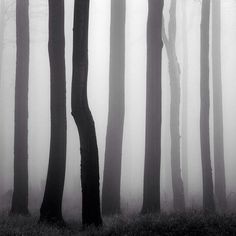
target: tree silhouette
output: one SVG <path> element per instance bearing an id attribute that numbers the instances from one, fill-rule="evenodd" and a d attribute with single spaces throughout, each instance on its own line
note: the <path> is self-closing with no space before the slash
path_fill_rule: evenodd
<path id="1" fill-rule="evenodd" d="M 109 108 L 106 141 L 105 160 L 102 195 L 102 210 L 103 214 L 112 214 L 120 212 L 120 193 L 121 171 L 122 149 L 125 103 L 125 83 L 124 79 L 125 75 L 125 10 L 126 0 L 111 0 L 111 15 L 110 38 L 110 67 L 109 90 Z"/>
<path id="2" fill-rule="evenodd" d="M 95 128 L 93 118 L 88 105 L 87 94 L 88 59 L 88 36 L 89 14 L 89 0 L 75 0 L 74 11 L 73 47 L 73 66 L 72 89 L 72 113 L 79 132 L 80 139 L 81 161 L 81 174 L 82 196 L 82 222 L 84 226 L 92 224 L 98 226 L 102 224 L 102 220 L 100 210 L 99 181 L 99 171 L 98 152 Z"/>
<path id="3" fill-rule="evenodd" d="M 143 200 L 142 213 L 151 212 L 160 212 L 160 171 L 161 149 L 161 112 L 162 108 L 161 106 L 162 102 L 161 95 L 161 81 L 162 49 L 163 45 L 162 38 L 162 19 L 164 0 L 148 0 L 148 12 L 147 35 L 147 74 L 146 97 L 146 126 L 145 149 L 144 179 L 144 185 Z"/>

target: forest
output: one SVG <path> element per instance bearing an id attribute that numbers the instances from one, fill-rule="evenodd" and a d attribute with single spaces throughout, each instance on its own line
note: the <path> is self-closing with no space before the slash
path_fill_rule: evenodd
<path id="1" fill-rule="evenodd" d="M 0 0 L 0 235 L 236 235 L 236 147 L 234 142 L 236 138 L 236 83 L 235 79 L 236 1 L 231 0 L 69 0 Z"/>

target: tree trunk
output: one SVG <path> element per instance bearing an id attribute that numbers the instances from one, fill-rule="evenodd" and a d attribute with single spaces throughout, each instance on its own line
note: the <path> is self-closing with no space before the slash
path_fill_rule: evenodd
<path id="1" fill-rule="evenodd" d="M 226 198 L 225 168 L 224 157 L 224 150 L 223 127 L 223 117 L 222 96 L 221 63 L 221 0 L 213 0 L 212 3 L 212 59 L 213 81 L 213 108 L 214 130 L 214 156 L 215 178 L 215 193 L 218 205 L 219 205 L 220 209 L 225 210 L 227 205 Z"/>
<path id="2" fill-rule="evenodd" d="M 11 214 L 18 214 L 25 215 L 29 214 L 28 209 L 28 91 L 29 69 L 29 0 L 16 0 L 16 44 L 17 48 L 16 59 L 16 72 L 15 95 L 15 124 L 14 147 L 14 188 L 12 200 Z"/>
<path id="3" fill-rule="evenodd" d="M 180 69 L 176 53 L 176 47 L 175 49 L 176 39 L 176 0 L 172 0 L 170 8 L 169 33 L 169 39 L 167 39 L 166 33 L 164 37 L 164 42 L 166 47 L 169 64 L 170 85 L 171 93 L 170 116 L 170 123 L 171 145 L 171 163 L 172 181 L 173 195 L 174 205 L 174 209 L 178 211 L 184 211 L 185 207 L 184 191 L 182 178 L 181 174 L 180 151 L 180 133 L 179 128 L 180 106 Z"/>
<path id="4" fill-rule="evenodd" d="M 124 123 L 125 101 L 125 83 L 124 79 L 125 75 L 125 4 L 126 4 L 125 0 L 111 0 L 111 15 L 110 38 L 110 68 L 109 91 L 109 105 L 108 122 L 106 140 L 105 160 L 102 195 L 102 210 L 105 215 L 120 213 L 120 193 L 121 171 L 122 150 L 123 130 Z"/>
<path id="5" fill-rule="evenodd" d="M 164 0 L 148 0 L 148 12 L 147 35 L 147 73 L 146 96 L 146 129 L 145 152 L 144 177 L 144 185 L 143 200 L 142 213 L 151 212 L 160 212 L 160 172 L 161 150 L 161 111 L 162 113 L 161 85 L 162 51 L 163 44 L 162 39 L 162 19 Z"/>
<path id="6" fill-rule="evenodd" d="M 88 105 L 87 94 L 88 59 L 88 36 L 89 14 L 89 0 L 75 0 L 74 13 L 74 22 L 73 45 L 73 67 L 72 90 L 72 113 L 79 132 L 80 139 L 81 161 L 81 174 L 82 196 L 82 222 L 84 226 L 94 224 L 97 226 L 102 224 L 102 220 L 100 210 L 99 181 L 99 172 L 98 151 L 95 128 L 93 118 Z"/>
<path id="7" fill-rule="evenodd" d="M 209 92 L 209 35 L 210 13 L 210 0 L 202 0 L 202 8 L 201 31 L 201 63 L 200 61 L 201 69 L 201 73 L 200 88 L 201 94 L 200 98 L 201 102 L 200 117 L 200 127 L 201 149 L 202 170 L 203 182 L 203 207 L 205 211 L 214 211 L 215 207 L 213 189 L 212 169 L 211 165 L 210 150 L 209 122 L 209 110 L 210 104 L 209 106 L 210 101 Z"/>
<path id="8" fill-rule="evenodd" d="M 186 8 L 187 0 L 184 0 L 182 4 L 183 6 L 182 10 L 183 18 L 182 29 L 183 27 L 183 56 L 182 87 L 182 130 L 181 139 L 182 149 L 181 147 L 182 153 L 182 172 L 184 188 L 186 204 L 187 204 L 188 194 L 188 185 L 189 181 L 188 172 L 188 111 L 187 113 L 188 105 L 188 75 L 189 77 L 188 68 L 188 49 L 187 28 L 187 23 Z"/>
<path id="9" fill-rule="evenodd" d="M 65 63 L 65 49 L 64 26 L 64 0 L 49 0 L 49 40 L 48 47 L 50 63 L 50 75 L 51 109 L 51 135 L 50 150 L 48 172 L 43 202 L 40 211 L 40 221 L 45 221 L 51 223 L 65 224 L 62 217 L 62 201 L 64 186 L 66 159 L 66 131 L 67 127 L 66 118 L 66 86 Z"/>

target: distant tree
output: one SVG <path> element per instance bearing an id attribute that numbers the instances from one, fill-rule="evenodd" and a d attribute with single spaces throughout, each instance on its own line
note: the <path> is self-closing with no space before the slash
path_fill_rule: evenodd
<path id="1" fill-rule="evenodd" d="M 210 105 L 209 88 L 209 36 L 210 14 L 210 0 L 202 0 L 201 26 L 201 40 L 200 57 L 201 61 L 200 62 L 201 68 L 200 91 L 200 98 L 201 102 L 200 115 L 200 128 L 201 150 L 202 169 L 203 185 L 203 207 L 205 211 L 214 211 L 215 209 L 214 197 L 213 188 L 213 183 L 211 162 L 210 153 L 210 146 L 209 123 L 209 109 Z"/>
<path id="2" fill-rule="evenodd" d="M 222 95 L 221 62 L 221 0 L 213 0 L 212 3 L 212 60 L 213 82 L 213 109 L 214 131 L 214 156 L 215 178 L 215 191 L 216 199 L 218 204 L 221 209 L 225 210 L 227 205 L 226 198 L 226 187 L 225 174 L 224 151 L 223 124 L 223 118 Z"/>
<path id="3" fill-rule="evenodd" d="M 64 25 L 64 0 L 49 0 L 49 40 L 48 47 L 50 63 L 51 101 L 51 135 L 50 150 L 48 172 L 44 196 L 40 212 L 40 221 L 45 221 L 51 223 L 64 224 L 62 213 L 62 201 L 64 186 L 66 159 L 66 132 L 67 128 L 66 117 L 66 86 L 65 63 L 65 48 Z"/>
<path id="4" fill-rule="evenodd" d="M 183 57 L 182 78 L 182 122 L 181 143 L 181 151 L 182 151 L 181 155 L 182 159 L 182 172 L 184 188 L 185 196 L 186 203 L 187 203 L 188 195 L 188 177 L 189 179 L 188 172 L 188 120 L 187 115 L 188 115 L 187 111 L 188 107 L 188 78 L 189 74 L 188 67 L 188 49 L 187 28 L 187 21 L 186 8 L 187 0 L 183 0 L 182 3 L 182 28 L 183 34 L 182 32 L 183 42 Z"/>
<path id="5" fill-rule="evenodd" d="M 16 45 L 17 49 L 16 58 L 16 72 L 15 95 L 15 124 L 14 147 L 14 185 L 12 201 L 11 214 L 29 215 L 28 206 L 28 91 L 29 69 L 29 0 L 16 0 Z"/>
<path id="6" fill-rule="evenodd" d="M 100 208 L 99 179 L 99 170 L 98 151 L 95 128 L 93 118 L 88 105 L 87 94 L 88 59 L 88 37 L 89 15 L 89 0 L 75 0 L 74 11 L 73 47 L 73 67 L 72 90 L 72 116 L 73 116 L 79 132 L 80 139 L 81 161 L 81 173 L 82 195 L 82 222 L 84 226 L 93 224 L 97 226 L 101 225 L 102 223 Z"/>
<path id="7" fill-rule="evenodd" d="M 170 87 L 171 91 L 170 117 L 170 123 L 171 145 L 171 164 L 172 182 L 174 205 L 174 209 L 182 212 L 185 208 L 184 190 L 182 178 L 181 173 L 180 150 L 180 129 L 179 125 L 180 109 L 180 68 L 176 52 L 176 46 L 175 48 L 176 40 L 176 0 L 171 0 L 170 13 L 169 27 L 168 32 L 169 32 L 168 39 L 165 32 L 164 23 L 163 26 L 163 39 L 166 49 L 169 62 Z"/>
<path id="8" fill-rule="evenodd" d="M 144 176 L 144 185 L 143 200 L 142 213 L 153 212 L 160 212 L 160 172 L 161 150 L 161 130 L 162 92 L 161 85 L 162 53 L 163 42 L 162 41 L 162 20 L 164 0 L 148 0 L 148 11 L 147 34 L 147 73 L 146 96 L 146 122 L 145 153 Z"/>
<path id="9" fill-rule="evenodd" d="M 111 15 L 110 38 L 110 68 L 109 91 L 109 108 L 106 141 L 105 160 L 102 195 L 102 210 L 103 214 L 112 214 L 120 212 L 120 193 L 121 171 L 122 149 L 124 119 L 125 107 L 125 83 L 124 79 L 125 75 L 125 10 L 126 0 L 111 0 Z"/>

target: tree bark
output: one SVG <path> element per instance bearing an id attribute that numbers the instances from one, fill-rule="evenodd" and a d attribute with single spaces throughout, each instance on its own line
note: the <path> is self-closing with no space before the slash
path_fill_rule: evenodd
<path id="1" fill-rule="evenodd" d="M 11 214 L 18 214 L 25 215 L 29 214 L 28 207 L 28 91 L 29 69 L 29 0 L 16 0 L 16 44 L 17 48 L 16 59 L 16 72 L 15 95 L 15 124 L 14 147 L 14 188 L 12 200 Z"/>
<path id="2" fill-rule="evenodd" d="M 205 211 L 214 211 L 215 207 L 213 189 L 212 169 L 211 165 L 210 150 L 210 146 L 209 123 L 209 109 L 210 105 L 209 88 L 209 36 L 210 14 L 210 0 L 202 0 L 202 4 L 201 35 L 201 60 L 200 64 L 201 66 L 200 95 L 201 104 L 200 115 L 200 127 L 201 149 L 202 170 L 203 182 L 203 207 Z"/>
<path id="3" fill-rule="evenodd" d="M 95 128 L 93 118 L 88 105 L 87 94 L 88 59 L 88 37 L 89 15 L 89 0 L 75 0 L 74 11 L 74 23 L 73 46 L 73 67 L 72 90 L 72 115 L 77 126 L 80 138 L 81 162 L 81 174 L 82 196 L 82 222 L 84 226 L 94 224 L 98 226 L 102 224 L 102 220 L 100 210 L 99 181 L 99 172 L 98 151 Z"/>
<path id="4" fill-rule="evenodd" d="M 177 57 L 175 43 L 176 45 L 176 0 L 172 0 L 170 8 L 169 33 L 169 40 L 164 32 L 163 39 L 166 47 L 169 64 L 170 85 L 171 93 L 170 116 L 170 123 L 171 145 L 171 163 L 172 181 L 173 195 L 174 209 L 178 211 L 184 211 L 185 207 L 184 190 L 182 178 L 181 174 L 180 151 L 180 133 L 179 128 L 180 106 L 180 68 Z M 163 32 L 164 30 L 164 24 L 163 26 Z"/>
<path id="5" fill-rule="evenodd" d="M 51 107 L 51 135 L 50 148 L 48 172 L 43 202 L 40 211 L 40 221 L 44 221 L 51 223 L 64 224 L 62 213 L 62 200 L 64 187 L 66 160 L 66 132 L 67 128 L 66 117 L 66 85 L 65 62 L 65 48 L 64 25 L 64 0 L 49 0 L 49 41 L 48 46 L 50 65 L 50 77 Z"/>
<path id="6" fill-rule="evenodd" d="M 118 213 L 120 212 L 120 193 L 121 171 L 122 151 L 123 129 L 124 125 L 125 101 L 125 10 L 126 0 L 111 0 L 111 15 L 110 38 L 110 67 L 109 90 L 109 108 L 106 141 L 105 159 L 102 194 L 102 212 L 106 215 Z"/>
<path id="7" fill-rule="evenodd" d="M 225 174 L 224 151 L 223 124 L 223 114 L 222 95 L 221 62 L 221 0 L 213 0 L 212 3 L 212 59 L 213 81 L 213 109 L 214 131 L 214 156 L 215 178 L 215 193 L 217 202 L 220 209 L 225 210 L 227 206 L 226 197 L 226 187 Z"/>
<path id="8" fill-rule="evenodd" d="M 161 85 L 162 51 L 163 44 L 162 39 L 162 19 L 164 0 L 148 0 L 148 12 L 147 35 L 147 73 L 146 96 L 146 126 L 145 149 L 144 179 L 143 204 L 142 209 L 142 213 L 153 212 L 160 212 L 160 172 L 161 150 L 161 111 L 162 113 Z"/>
<path id="9" fill-rule="evenodd" d="M 187 0 L 184 0 L 182 4 L 183 24 L 182 26 L 183 30 L 183 56 L 182 87 L 182 131 L 181 138 L 182 162 L 182 172 L 184 188 L 185 196 L 186 203 L 187 203 L 188 195 L 188 185 L 189 181 L 188 172 L 188 78 L 189 74 L 188 69 L 188 49 L 187 28 L 187 23 L 186 8 Z"/>

